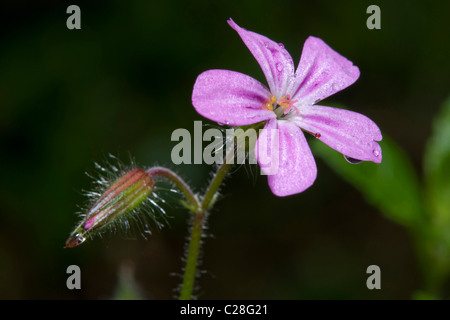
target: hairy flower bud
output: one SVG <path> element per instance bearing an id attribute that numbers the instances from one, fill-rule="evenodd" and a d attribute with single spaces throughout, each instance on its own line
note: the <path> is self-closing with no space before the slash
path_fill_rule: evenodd
<path id="1" fill-rule="evenodd" d="M 144 202 L 154 189 L 154 183 L 152 177 L 144 169 L 132 169 L 115 180 L 108 189 L 92 207 L 88 212 L 82 221 L 75 229 L 65 243 L 65 248 L 70 248 L 75 247 L 83 243 L 86 239 L 93 231 L 98 230 L 104 227 L 118 219 L 130 213 Z"/>

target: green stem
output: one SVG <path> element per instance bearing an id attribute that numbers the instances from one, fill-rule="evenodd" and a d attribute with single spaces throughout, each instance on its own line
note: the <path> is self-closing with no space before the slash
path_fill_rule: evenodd
<path id="1" fill-rule="evenodd" d="M 207 218 L 207 212 L 214 203 L 219 188 L 233 163 L 235 154 L 234 144 L 232 149 L 227 150 L 225 161 L 217 170 L 207 189 L 200 205 L 197 211 L 193 211 L 194 213 L 190 238 L 182 286 L 179 300 L 191 300 L 197 272 L 198 259 L 201 245 L 202 232 Z M 251 128 L 256 130 L 262 127 L 266 122 L 262 122 L 252 125 L 239 127 L 245 131 Z"/>
<path id="2" fill-rule="evenodd" d="M 193 212 L 197 212 L 200 206 L 199 200 L 182 178 L 172 171 L 166 168 L 162 167 L 153 167 L 149 169 L 148 168 L 147 172 L 151 178 L 158 176 L 162 176 L 167 179 L 174 183 L 178 189 L 182 192 L 186 199 L 188 203 L 186 204 L 187 208 Z"/>
<path id="3" fill-rule="evenodd" d="M 205 221 L 206 215 L 206 211 L 196 213 L 193 217 L 193 220 L 191 234 L 188 249 L 188 253 L 185 266 L 182 286 L 179 299 L 182 300 L 190 300 L 195 283 L 197 264 L 198 259 L 200 250 L 202 234 L 203 226 Z"/>
<path id="4" fill-rule="evenodd" d="M 198 211 L 194 213 L 192 225 L 191 235 L 188 248 L 188 253 L 185 267 L 182 287 L 179 300 L 190 300 L 191 298 L 197 272 L 198 257 L 200 250 L 203 227 L 206 221 L 207 211 L 212 204 L 222 182 L 231 166 L 231 162 L 225 161 L 218 169 L 213 179 L 212 179 L 203 199 L 200 207 Z M 234 149 L 229 154 L 232 152 L 234 156 Z"/>
<path id="5" fill-rule="evenodd" d="M 201 208 L 203 212 L 209 209 L 213 203 L 215 199 L 214 198 L 220 186 L 228 171 L 231 166 L 231 164 L 230 164 L 225 163 L 220 166 L 215 175 L 209 186 L 201 204 Z"/>
<path id="6" fill-rule="evenodd" d="M 194 213 L 190 241 L 188 251 L 188 256 L 186 261 L 185 272 L 180 299 L 189 300 L 191 296 L 195 281 L 196 269 L 200 248 L 202 233 L 206 211 L 204 208 L 207 208 L 210 202 L 224 177 L 226 172 L 216 176 L 213 180 L 206 194 L 212 194 L 205 201 L 205 197 L 201 203 L 185 182 L 176 174 L 170 170 L 163 167 L 154 167 L 147 170 L 148 175 L 153 178 L 159 176 L 161 176 L 173 182 L 176 186 L 184 195 L 187 201 L 187 206 L 190 211 Z M 218 169 L 218 173 L 222 172 L 222 167 Z"/>

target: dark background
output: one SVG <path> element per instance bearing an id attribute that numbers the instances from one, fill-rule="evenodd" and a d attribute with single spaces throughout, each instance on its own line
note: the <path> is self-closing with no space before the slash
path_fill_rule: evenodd
<path id="1" fill-rule="evenodd" d="M 186 212 L 173 204 L 163 206 L 169 217 L 169 226 L 161 230 L 154 229 L 151 238 L 132 240 L 115 235 L 94 239 L 74 249 L 63 249 L 65 240 L 78 220 L 75 214 L 86 201 L 83 190 L 89 190 L 93 182 L 84 172 L 95 174 L 94 161 L 104 165 L 108 153 L 114 154 L 128 165 L 130 154 L 140 166 L 166 165 L 176 170 L 198 190 L 205 190 L 212 168 L 205 165 L 173 166 L 170 159 L 172 130 L 184 127 L 193 132 L 193 120 L 209 122 L 196 113 L 191 104 L 192 87 L 198 74 L 208 69 L 222 68 L 242 72 L 265 82 L 259 66 L 238 36 L 225 22 L 230 17 L 241 26 L 283 43 L 298 64 L 304 40 L 310 35 L 318 36 L 360 68 L 361 77 L 354 85 L 328 99 L 368 116 L 403 147 L 420 174 L 425 142 L 430 133 L 432 120 L 449 92 L 449 1 L 403 1 L 143 1 L 122 1 L 35 2 L 7 1 L 0 6 L 0 295 L 2 299 L 107 299 L 117 297 L 121 266 L 132 269 L 142 299 L 170 299 L 176 296 L 175 288 L 179 285 L 188 219 Z M 279 199 L 271 193 L 264 176 L 252 175 L 249 169 L 241 168 L 232 174 L 222 189 L 222 198 L 211 213 L 204 248 L 198 294 L 199 299 L 407 299 L 423 285 L 411 240 L 403 228 L 386 219 L 376 208 L 370 206 L 356 189 L 346 183 L 317 158 L 318 177 L 314 185 L 303 194 Z M 383 289 L 371 291 L 366 288 L 366 268 L 373 263 L 381 267 Z M 82 290 L 66 289 L 66 268 L 73 263 L 81 267 Z M 71 3 L 81 7 L 81 30 L 68 30 L 66 8 Z M 366 9 L 372 3 L 381 7 L 381 30 L 368 30 Z"/>

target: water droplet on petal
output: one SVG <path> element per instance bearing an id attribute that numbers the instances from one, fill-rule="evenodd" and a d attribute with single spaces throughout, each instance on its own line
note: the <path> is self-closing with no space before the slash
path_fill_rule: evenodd
<path id="1" fill-rule="evenodd" d="M 264 45 L 267 49 L 269 47 L 269 43 L 268 42 L 264 42 Z"/>
<path id="2" fill-rule="evenodd" d="M 278 44 L 280 48 L 284 48 L 284 44 L 282 43 L 278 43 Z"/>
<path id="3" fill-rule="evenodd" d="M 281 63 L 277 63 L 276 66 L 277 71 L 279 71 L 279 72 L 283 71 L 283 65 Z"/>
<path id="4" fill-rule="evenodd" d="M 334 83 L 333 82 L 332 87 L 333 91 L 340 91 L 341 89 L 338 84 Z"/>
<path id="5" fill-rule="evenodd" d="M 373 151 L 373 155 L 376 157 L 378 157 L 380 153 L 377 149 L 374 149 Z"/>
<path id="6" fill-rule="evenodd" d="M 350 163 L 353 164 L 358 164 L 364 161 L 362 160 L 361 160 L 349 157 L 349 156 L 344 155 L 345 160 Z"/>

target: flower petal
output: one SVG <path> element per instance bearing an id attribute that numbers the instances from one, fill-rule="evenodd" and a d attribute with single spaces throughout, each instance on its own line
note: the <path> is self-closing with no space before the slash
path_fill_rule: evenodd
<path id="1" fill-rule="evenodd" d="M 317 175 L 317 168 L 313 156 L 302 131 L 296 124 L 288 121 L 277 121 L 273 119 L 268 121 L 265 127 L 261 132 L 256 145 L 256 154 L 263 173 L 268 174 L 268 180 L 269 186 L 274 194 L 278 196 L 286 196 L 302 192 L 311 186 L 315 180 Z"/>
<path id="2" fill-rule="evenodd" d="M 307 104 L 311 105 L 330 96 L 335 93 L 342 90 L 355 82 L 358 78 L 360 74 L 358 67 L 354 66 L 353 63 L 333 50 L 324 42 L 320 38 L 310 37 L 305 41 L 300 62 L 295 74 L 295 81 L 292 82 L 288 90 L 293 100 L 297 99 L 303 104 Z"/>
<path id="3" fill-rule="evenodd" d="M 381 149 L 377 141 L 382 141 L 382 136 L 379 128 L 372 120 L 362 114 L 342 109 L 316 105 L 314 106 L 302 108 L 299 115 L 290 119 L 303 129 L 309 131 L 322 141 L 332 148 L 345 155 L 352 158 L 365 161 L 372 161 L 376 163 L 381 163 L 382 158 Z"/>
<path id="4" fill-rule="evenodd" d="M 265 86 L 258 81 L 248 76 L 241 73 L 225 70 L 209 70 L 199 75 L 194 85 L 192 100 L 193 105 L 198 113 L 207 118 L 220 123 L 237 126 L 251 124 L 266 120 L 270 118 L 274 118 L 275 114 L 271 111 L 262 109 L 270 97 L 270 93 Z"/>
<path id="5" fill-rule="evenodd" d="M 272 94 L 278 99 L 285 95 L 287 87 L 294 76 L 294 65 L 291 56 L 284 48 L 283 44 L 279 44 L 262 35 L 252 32 L 240 27 L 230 18 L 227 23 L 237 32 L 250 51 L 258 62 L 263 71 Z"/>

